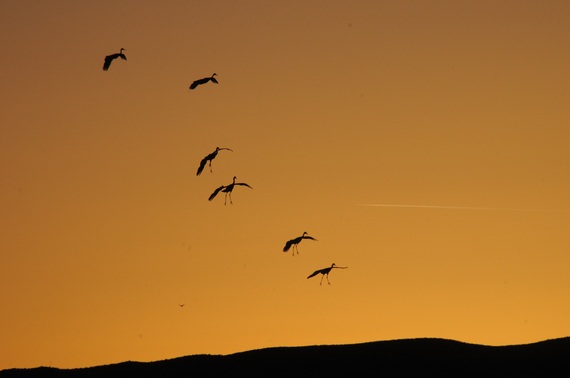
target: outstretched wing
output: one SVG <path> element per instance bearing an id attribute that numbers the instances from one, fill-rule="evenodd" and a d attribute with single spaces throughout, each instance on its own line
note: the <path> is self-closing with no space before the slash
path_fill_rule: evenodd
<path id="1" fill-rule="evenodd" d="M 198 79 L 193 82 L 190 86 L 191 91 L 192 90 L 196 88 L 199 85 L 206 83 L 209 79 L 210 78 L 201 78 L 203 79 Z"/>
<path id="2" fill-rule="evenodd" d="M 202 172 L 208 160 L 207 157 L 205 159 L 204 157 L 201 161 L 197 171 L 197 175 L 200 175 Z"/>
<path id="3" fill-rule="evenodd" d="M 315 276 L 323 272 L 323 269 L 319 269 L 321 270 L 317 270 L 307 277 L 307 279 Z"/>
<path id="4" fill-rule="evenodd" d="M 293 244 L 294 240 L 290 240 L 288 241 L 287 241 L 283 249 L 283 252 L 287 252 Z"/>
<path id="5" fill-rule="evenodd" d="M 214 77 L 211 77 L 210 80 L 215 83 L 218 84 L 217 78 L 216 80 Z"/>
<path id="6" fill-rule="evenodd" d="M 251 186 L 246 183 L 235 183 L 235 185 L 245 186 L 249 188 L 253 189 Z"/>
<path id="7" fill-rule="evenodd" d="M 223 186 L 218 187 L 210 196 L 208 199 L 210 201 L 212 201 L 221 190 L 225 188 L 225 186 L 221 185 Z"/>
<path id="8" fill-rule="evenodd" d="M 104 61 L 103 70 L 107 71 L 109 68 L 112 62 L 115 57 L 114 55 L 108 55 L 110 56 L 106 56 Z"/>

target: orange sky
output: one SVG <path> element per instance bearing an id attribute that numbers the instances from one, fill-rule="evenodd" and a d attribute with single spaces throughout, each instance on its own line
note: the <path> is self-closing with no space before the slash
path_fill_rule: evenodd
<path id="1" fill-rule="evenodd" d="M 353 343 L 401 338 L 438 337 L 494 345 L 532 342 L 569 335 L 570 162 L 570 52 L 568 48 L 570 5 L 567 1 L 117 1 L 14 1 L 0 1 L 0 41 L 3 48 L 0 125 L 0 330 L 0 368 L 47 366 L 82 367 L 130 360 L 148 361 L 202 353 L 222 354 L 271 346 Z M 235 188 L 232 205 L 223 206 L 223 197 L 206 200 L 215 187 L 230 183 L 234 175 L 255 189 Z M 213 161 L 213 171 L 196 176 L 197 163 L 217 146 L 230 147 Z M 301 242 L 299 257 L 281 252 L 285 242 L 305 231 L 319 240 Z M 329 287 L 306 275 L 333 263 L 350 268 L 331 272 Z M 115 61 L 108 72 L 102 71 L 103 57 L 124 47 L 128 61 Z M 189 91 L 190 82 L 215 72 L 220 82 Z M 371 204 L 412 206 L 361 206 Z"/>

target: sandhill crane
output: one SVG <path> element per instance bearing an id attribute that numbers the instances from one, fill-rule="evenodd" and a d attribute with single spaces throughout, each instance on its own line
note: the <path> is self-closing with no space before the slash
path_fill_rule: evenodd
<path id="1" fill-rule="evenodd" d="M 224 205 L 226 205 L 227 199 L 229 194 L 230 202 L 232 204 L 233 204 L 231 194 L 233 190 L 236 185 L 245 186 L 249 188 L 253 189 L 251 186 L 246 183 L 240 183 L 236 182 L 236 176 L 233 177 L 233 182 L 230 184 L 225 186 L 223 185 L 219 187 L 212 193 L 208 199 L 210 201 L 212 201 L 220 191 L 221 191 L 225 193 L 225 198 Z"/>
<path id="2" fill-rule="evenodd" d="M 121 48 L 119 53 L 117 53 L 110 55 L 106 56 L 104 61 L 103 70 L 106 71 L 108 70 L 113 60 L 120 57 L 121 59 L 126 60 L 127 60 L 126 56 L 123 54 L 123 50 L 127 51 L 125 50 L 127 49 Z"/>
<path id="3" fill-rule="evenodd" d="M 212 73 L 214 74 L 210 77 L 207 77 L 193 81 L 189 88 L 191 90 L 195 89 L 198 85 L 201 85 L 211 81 L 214 83 L 218 84 L 218 81 L 215 79 L 216 73 Z"/>
<path id="4" fill-rule="evenodd" d="M 287 252 L 293 246 L 294 248 L 292 254 L 293 257 L 295 253 L 295 251 L 296 251 L 298 255 L 298 244 L 304 239 L 314 240 L 316 241 L 318 240 L 308 235 L 309 234 L 305 231 L 302 235 L 296 238 L 287 241 L 283 249 L 283 252 Z"/>
<path id="5" fill-rule="evenodd" d="M 334 263 L 329 267 L 317 270 L 307 277 L 307 279 L 315 276 L 319 274 L 322 274 L 321 278 L 320 285 L 322 285 L 322 281 L 325 276 L 326 276 L 328 284 L 330 285 L 330 282 L 328 278 L 328 275 L 333 268 L 347 269 L 346 268 L 348 267 L 339 267 Z"/>
<path id="6" fill-rule="evenodd" d="M 217 155 L 219 150 L 228 150 L 233 152 L 234 151 L 228 148 L 224 148 L 216 147 L 215 151 L 209 154 L 201 160 L 200 164 L 197 171 L 197 175 L 201 174 L 207 162 L 208 163 L 209 163 L 210 172 L 212 172 L 212 167 L 211 165 L 212 161 Z"/>

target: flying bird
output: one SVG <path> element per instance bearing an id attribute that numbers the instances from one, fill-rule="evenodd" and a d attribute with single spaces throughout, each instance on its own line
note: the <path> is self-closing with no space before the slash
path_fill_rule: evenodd
<path id="1" fill-rule="evenodd" d="M 181 308 L 184 307 L 185 304 L 179 304 L 179 305 Z"/>
<path id="2" fill-rule="evenodd" d="M 198 85 L 201 85 L 211 81 L 214 83 L 218 84 L 218 81 L 215 79 L 216 73 L 212 73 L 214 74 L 210 77 L 207 77 L 193 81 L 189 88 L 191 90 L 195 89 Z"/>
<path id="3" fill-rule="evenodd" d="M 304 233 L 300 236 L 291 240 L 287 241 L 283 249 L 283 252 L 288 252 L 291 247 L 293 246 L 294 248 L 292 256 L 293 255 L 294 257 L 295 251 L 296 251 L 298 255 L 298 244 L 304 239 L 314 240 L 316 241 L 318 240 L 314 238 L 310 236 L 309 236 L 307 232 L 302 232 Z"/>
<path id="4" fill-rule="evenodd" d="M 228 148 L 224 148 L 216 147 L 215 151 L 209 154 L 201 160 L 200 164 L 197 171 L 197 175 L 201 174 L 207 162 L 208 163 L 209 163 L 210 172 L 212 172 L 212 167 L 211 165 L 212 161 L 217 155 L 219 150 L 228 150 L 233 152 L 234 151 Z"/>
<path id="5" fill-rule="evenodd" d="M 230 184 L 225 186 L 223 185 L 219 187 L 212 193 L 208 199 L 210 201 L 212 201 L 220 191 L 225 193 L 225 198 L 224 205 L 226 205 L 227 199 L 229 194 L 230 202 L 232 204 L 233 204 L 231 195 L 233 190 L 236 185 L 245 186 L 249 188 L 253 189 L 251 186 L 246 183 L 240 183 L 236 182 L 236 176 L 233 177 L 233 182 Z"/>
<path id="6" fill-rule="evenodd" d="M 106 56 L 104 61 L 103 70 L 106 71 L 108 70 L 113 60 L 120 57 L 121 59 L 126 60 L 127 60 L 126 56 L 123 53 L 124 48 L 121 48 L 119 53 L 117 53 L 110 55 Z"/>
<path id="7" fill-rule="evenodd" d="M 339 267 L 334 263 L 329 267 L 317 270 L 307 277 L 307 279 L 308 279 L 317 275 L 319 274 L 323 275 L 321 277 L 320 285 L 322 285 L 322 281 L 325 276 L 326 276 L 328 284 L 330 285 L 330 280 L 329 282 L 328 276 L 331 270 L 334 268 L 346 269 L 348 267 Z"/>

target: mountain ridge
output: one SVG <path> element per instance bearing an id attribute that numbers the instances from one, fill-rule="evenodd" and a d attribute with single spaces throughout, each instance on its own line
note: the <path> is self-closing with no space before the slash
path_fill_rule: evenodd
<path id="1" fill-rule="evenodd" d="M 9 369 L 0 371 L 0 377 L 39 377 L 95 377 L 110 376 L 167 377 L 185 375 L 210 376 L 222 374 L 236 374 L 253 377 L 304 375 L 315 374 L 333 376 L 377 373 L 395 376 L 409 376 L 431 374 L 442 376 L 479 376 L 483 375 L 522 376 L 545 376 L 567 370 L 570 365 L 570 336 L 525 344 L 491 346 L 437 338 L 422 338 L 375 341 L 352 344 L 297 346 L 280 346 L 249 350 L 225 355 L 199 354 L 148 362 L 127 361 L 114 364 L 68 369 L 41 367 L 25 369 Z"/>

